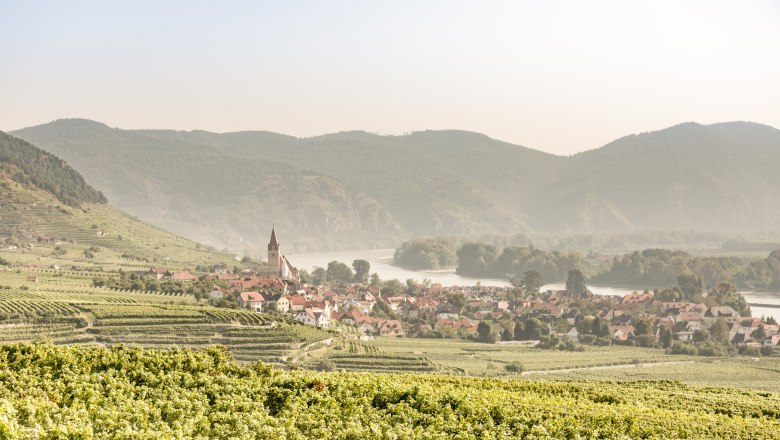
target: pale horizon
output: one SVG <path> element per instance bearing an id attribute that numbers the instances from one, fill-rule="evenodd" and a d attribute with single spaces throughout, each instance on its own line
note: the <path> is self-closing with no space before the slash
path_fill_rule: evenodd
<path id="1" fill-rule="evenodd" d="M 0 30 L 0 56 L 6 67 L 0 71 L 0 130 L 9 131 L 67 118 L 84 118 L 127 129 L 204 130 L 214 132 L 261 130 L 301 137 L 356 130 L 394 135 L 418 131 L 454 129 L 481 133 L 495 139 L 559 155 L 567 155 L 600 147 L 625 135 L 662 129 L 685 122 L 714 123 L 746 120 L 780 128 L 780 3 L 769 1 L 739 2 L 490 2 L 436 1 L 419 4 L 371 3 L 352 1 L 283 3 L 261 2 L 198 3 L 194 2 L 0 2 L 0 11 L 7 20 Z"/>

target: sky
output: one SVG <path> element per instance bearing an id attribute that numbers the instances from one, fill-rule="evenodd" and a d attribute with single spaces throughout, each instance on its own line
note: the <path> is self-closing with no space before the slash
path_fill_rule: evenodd
<path id="1" fill-rule="evenodd" d="M 64 118 L 89 118 L 120 128 L 160 128 L 215 131 L 264 130 L 304 137 L 353 129 L 393 135 L 428 129 L 458 129 L 476 131 L 500 140 L 563 155 L 598 147 L 624 135 L 660 129 L 690 120 L 705 124 L 746 119 L 780 128 L 780 1 L 433 1 L 173 1 L 0 1 L 0 130 L 8 131 Z"/>

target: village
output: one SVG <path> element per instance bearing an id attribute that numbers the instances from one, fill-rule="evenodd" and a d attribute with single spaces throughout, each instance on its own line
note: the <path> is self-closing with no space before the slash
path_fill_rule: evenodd
<path id="1" fill-rule="evenodd" d="M 369 283 L 339 283 L 312 285 L 302 282 L 299 272 L 280 251 L 274 229 L 268 247 L 268 270 L 262 273 L 232 273 L 225 264 L 214 267 L 208 280 L 220 280 L 225 287 L 215 288 L 207 294 L 209 299 L 233 301 L 240 307 L 258 312 L 284 314 L 301 323 L 320 328 L 329 328 L 339 324 L 354 327 L 362 337 L 404 337 L 461 338 L 493 342 L 523 341 L 527 344 L 554 341 L 600 345 L 620 344 L 668 348 L 674 344 L 712 342 L 750 350 L 771 350 L 780 344 L 780 328 L 774 320 L 743 316 L 729 305 L 709 306 L 702 302 L 656 300 L 656 292 L 644 291 L 622 296 L 595 295 L 586 289 L 579 292 L 560 290 L 524 295 L 513 287 L 477 286 L 445 287 L 439 284 L 423 283 L 409 284 L 403 294 L 384 295 L 380 285 Z M 169 272 L 156 267 L 147 274 L 161 279 L 192 281 L 199 277 L 187 272 Z M 490 330 L 480 332 L 480 324 Z"/>

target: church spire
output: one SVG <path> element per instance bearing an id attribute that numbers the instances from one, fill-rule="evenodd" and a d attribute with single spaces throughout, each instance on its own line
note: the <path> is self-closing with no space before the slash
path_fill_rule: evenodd
<path id="1" fill-rule="evenodd" d="M 276 237 L 275 230 L 275 226 L 272 226 L 272 231 L 270 240 L 268 245 L 268 249 L 269 251 L 274 250 L 278 251 L 279 249 L 279 244 Z"/>

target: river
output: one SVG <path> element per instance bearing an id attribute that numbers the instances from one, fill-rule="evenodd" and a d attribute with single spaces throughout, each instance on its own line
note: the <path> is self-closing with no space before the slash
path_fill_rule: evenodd
<path id="1" fill-rule="evenodd" d="M 408 279 L 413 279 L 421 282 L 425 279 L 447 286 L 461 286 L 474 285 L 478 282 L 483 285 L 509 286 L 508 280 L 485 278 L 472 278 L 459 275 L 452 270 L 418 271 L 406 269 L 393 265 L 393 259 L 394 249 L 377 249 L 379 250 L 346 251 L 289 255 L 288 259 L 296 267 L 310 271 L 316 266 L 326 268 L 329 261 L 339 261 L 351 266 L 352 260 L 361 259 L 369 261 L 372 273 L 376 272 L 382 280 L 397 279 L 403 282 Z M 772 316 L 780 323 L 780 293 L 774 292 L 752 292 L 746 291 L 742 293 L 749 304 L 776 305 L 777 308 L 751 305 L 753 316 Z M 592 292 L 599 295 L 618 295 L 622 296 L 643 289 L 603 286 L 588 286 Z M 553 283 L 543 286 L 543 290 L 549 290 L 563 289 L 564 283 Z"/>

